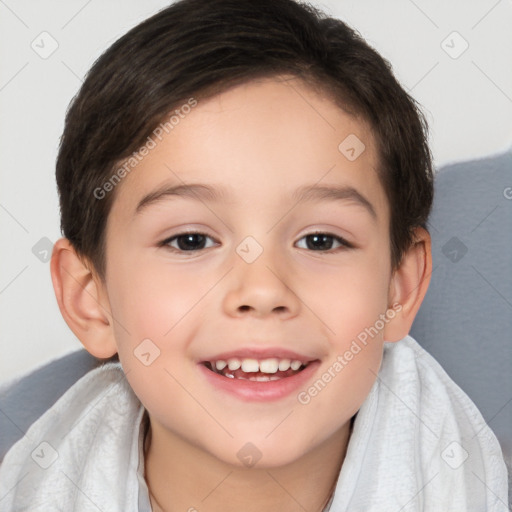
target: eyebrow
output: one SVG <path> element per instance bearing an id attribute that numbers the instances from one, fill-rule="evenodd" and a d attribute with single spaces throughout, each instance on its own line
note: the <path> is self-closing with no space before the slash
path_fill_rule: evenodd
<path id="1" fill-rule="evenodd" d="M 365 208 L 368 213 L 376 220 L 377 216 L 376 211 L 371 202 L 353 187 L 349 186 L 324 186 L 314 185 L 298 188 L 292 196 L 292 199 L 298 202 L 309 201 L 320 201 L 324 200 L 339 201 L 351 201 Z"/>
<path id="2" fill-rule="evenodd" d="M 178 197 L 186 197 L 202 201 L 221 202 L 227 202 L 228 196 L 227 190 L 223 188 L 217 188 L 204 184 L 167 185 L 165 184 L 144 196 L 138 203 L 134 214 L 136 215 L 151 205 L 162 201 L 169 198 Z"/>
<path id="3" fill-rule="evenodd" d="M 173 197 L 186 197 L 202 201 L 219 202 L 227 202 L 229 195 L 228 191 L 224 188 L 214 187 L 204 184 L 184 184 L 180 185 L 164 185 L 149 193 L 142 198 L 137 205 L 134 215 L 136 215 L 151 205 Z M 300 187 L 293 194 L 291 199 L 297 203 L 308 201 L 314 201 L 316 202 L 324 200 L 337 201 L 351 201 L 361 206 L 375 219 L 378 218 L 375 209 L 368 199 L 367 199 L 353 187 L 349 186 L 325 186 L 313 185 Z"/>

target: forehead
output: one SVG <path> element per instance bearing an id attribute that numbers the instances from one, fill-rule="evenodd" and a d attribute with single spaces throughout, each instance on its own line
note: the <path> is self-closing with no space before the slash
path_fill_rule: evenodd
<path id="1" fill-rule="evenodd" d="M 198 100 L 194 107 L 185 109 L 164 129 L 150 135 L 152 149 L 143 156 L 117 187 L 113 210 L 123 211 L 127 215 L 135 210 L 141 198 L 162 185 L 181 185 L 195 183 L 208 183 L 228 193 L 221 195 L 225 204 L 239 205 L 248 201 L 256 201 L 260 207 L 270 207 L 286 196 L 292 198 L 295 191 L 305 185 L 340 185 L 354 187 L 365 197 L 371 196 L 376 208 L 386 215 L 387 205 L 377 173 L 377 154 L 373 135 L 367 123 L 352 116 L 337 106 L 327 97 L 313 90 L 299 80 L 292 77 L 262 79 L 244 84 L 205 100 Z"/>

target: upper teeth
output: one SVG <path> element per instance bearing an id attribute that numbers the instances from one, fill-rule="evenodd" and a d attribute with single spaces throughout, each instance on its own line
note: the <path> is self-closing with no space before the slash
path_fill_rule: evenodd
<path id="1" fill-rule="evenodd" d="M 271 358 L 259 361 L 255 359 L 249 358 L 240 359 L 236 358 L 231 358 L 227 360 L 219 360 L 211 363 L 217 370 L 221 371 L 227 366 L 229 370 L 234 371 L 240 369 L 245 372 L 261 372 L 270 374 L 275 373 L 278 371 L 286 371 L 290 369 L 297 370 L 304 364 L 298 360 Z"/>

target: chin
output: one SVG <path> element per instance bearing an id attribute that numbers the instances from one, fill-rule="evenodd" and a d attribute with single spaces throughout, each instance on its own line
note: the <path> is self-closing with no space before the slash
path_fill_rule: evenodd
<path id="1" fill-rule="evenodd" d="M 283 447 L 283 445 L 269 443 L 267 439 L 267 443 L 249 442 L 236 444 L 236 446 L 217 453 L 212 453 L 212 455 L 224 463 L 240 469 L 272 469 L 286 466 L 295 462 L 302 456 L 306 454 L 306 450 L 294 443 Z M 226 450 L 236 455 L 226 457 Z"/>

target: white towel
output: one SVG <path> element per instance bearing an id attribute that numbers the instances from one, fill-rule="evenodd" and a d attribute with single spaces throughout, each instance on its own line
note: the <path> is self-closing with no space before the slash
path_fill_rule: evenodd
<path id="1" fill-rule="evenodd" d="M 356 416 L 354 430 L 340 474 L 331 511 L 370 512 L 417 512 L 508 512 L 508 492 L 507 471 L 499 442 L 472 401 L 450 378 L 435 359 L 429 354 L 411 337 L 407 337 L 397 343 L 385 343 L 383 363 L 374 386 Z"/>
<path id="2" fill-rule="evenodd" d="M 498 441 L 471 400 L 448 376 L 436 361 L 409 336 L 397 343 L 385 343 L 383 361 L 376 381 L 356 417 L 345 460 L 340 472 L 330 512 L 508 512 L 507 471 Z M 144 464 L 139 458 L 141 421 L 144 409 L 129 386 L 119 363 L 110 363 L 88 373 L 66 392 L 57 403 L 32 425 L 25 436 L 11 448 L 0 467 L 0 512 L 76 511 L 133 512 L 144 509 L 148 501 L 146 487 L 141 479 Z"/>

